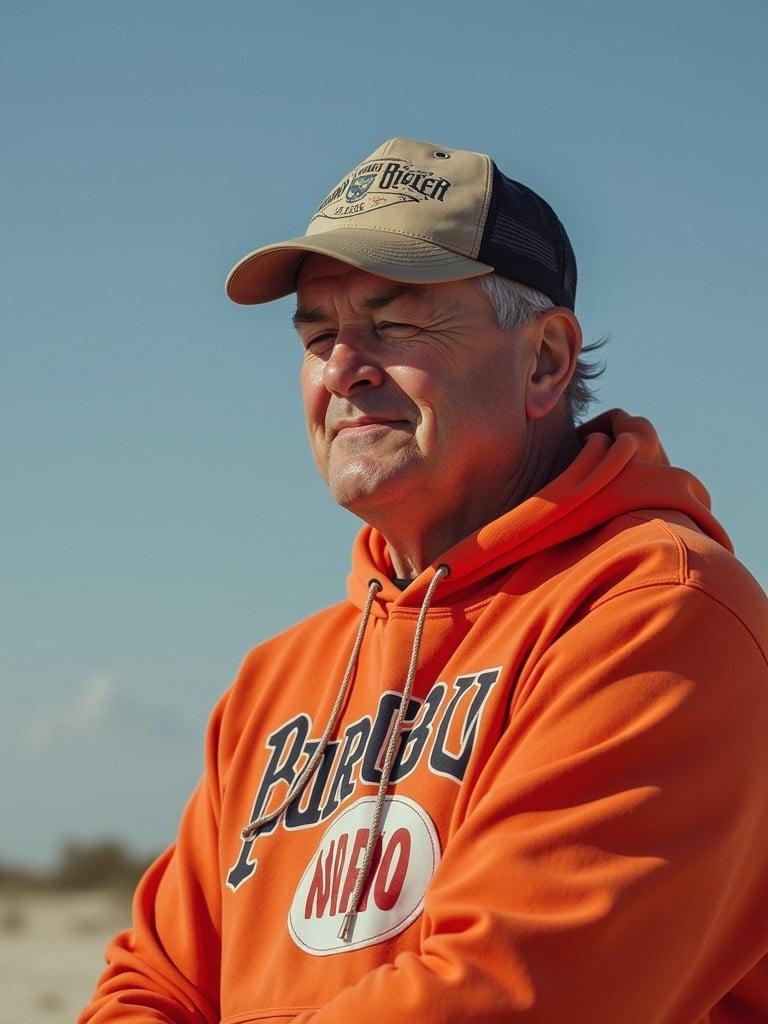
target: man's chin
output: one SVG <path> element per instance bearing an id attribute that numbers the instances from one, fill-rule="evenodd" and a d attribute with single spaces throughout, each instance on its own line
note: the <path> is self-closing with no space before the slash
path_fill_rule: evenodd
<path id="1" fill-rule="evenodd" d="M 413 476 L 412 467 L 399 466 L 386 469 L 380 465 L 368 466 L 358 464 L 354 466 L 347 466 L 338 472 L 329 474 L 328 484 L 331 495 L 337 503 L 362 519 L 368 519 L 367 513 L 391 511 L 396 514 L 406 500 L 409 492 L 416 485 Z"/>

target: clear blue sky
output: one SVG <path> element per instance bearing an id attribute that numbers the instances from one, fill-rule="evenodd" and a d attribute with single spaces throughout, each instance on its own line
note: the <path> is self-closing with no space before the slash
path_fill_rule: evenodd
<path id="1" fill-rule="evenodd" d="M 181 807 L 200 770 L 206 715 L 249 646 L 343 594 L 355 521 L 330 503 L 306 452 L 297 385 L 299 348 L 289 326 L 290 300 L 254 310 L 225 301 L 222 281 L 231 264 L 250 248 L 301 233 L 319 198 L 347 169 L 390 136 L 403 135 L 491 153 L 506 173 L 531 185 L 552 203 L 569 231 L 580 264 L 577 310 L 588 338 L 612 334 L 599 407 L 620 405 L 654 420 L 672 460 L 702 477 L 741 557 L 765 586 L 768 581 L 767 503 L 768 367 L 764 311 L 768 234 L 765 46 L 768 8 L 762 0 L 674 2 L 339 3 L 55 2 L 5 4 L 0 50 L 2 367 L 0 380 L 2 575 L 0 856 L 39 865 L 50 860 L 63 836 L 120 835 L 140 850 L 161 847 L 172 837 Z"/>

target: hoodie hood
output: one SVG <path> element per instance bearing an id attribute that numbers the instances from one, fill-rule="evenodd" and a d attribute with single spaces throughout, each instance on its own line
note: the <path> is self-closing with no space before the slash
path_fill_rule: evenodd
<path id="1" fill-rule="evenodd" d="M 438 565 L 448 564 L 451 574 L 439 584 L 439 598 L 444 601 L 458 592 L 483 583 L 490 576 L 544 550 L 578 536 L 626 513 L 656 508 L 676 511 L 688 517 L 697 528 L 732 553 L 732 545 L 728 535 L 712 514 L 709 494 L 699 480 L 688 471 L 671 466 L 656 432 L 649 421 L 615 408 L 582 425 L 577 431 L 583 448 L 568 468 L 536 494 L 456 544 L 401 592 L 392 582 L 393 569 L 385 538 L 375 529 L 366 525 L 359 533 L 354 546 L 348 586 L 349 599 L 360 608 L 364 606 L 372 578 L 383 584 L 372 607 L 373 616 L 386 616 L 389 603 L 419 606 Z"/>

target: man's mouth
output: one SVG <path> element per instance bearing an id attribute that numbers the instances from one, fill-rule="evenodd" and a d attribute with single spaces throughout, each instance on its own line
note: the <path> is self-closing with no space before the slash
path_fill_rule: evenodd
<path id="1" fill-rule="evenodd" d="M 353 419 L 342 420 L 335 426 L 334 436 L 358 434 L 373 432 L 377 429 L 386 428 L 403 428 L 408 426 L 408 421 L 403 419 L 392 419 L 380 417 L 361 417 Z"/>

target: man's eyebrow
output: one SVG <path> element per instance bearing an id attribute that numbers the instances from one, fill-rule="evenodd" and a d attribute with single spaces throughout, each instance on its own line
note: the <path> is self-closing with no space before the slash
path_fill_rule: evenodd
<path id="1" fill-rule="evenodd" d="M 424 298 L 426 290 L 423 286 L 411 284 L 400 284 L 379 295 L 371 296 L 363 300 L 361 305 L 365 310 L 372 311 L 382 309 L 397 299 L 403 297 L 413 297 Z M 292 318 L 293 325 L 296 329 L 301 324 L 309 324 L 321 322 L 330 319 L 328 313 L 318 306 L 306 307 L 298 306 Z"/>
<path id="2" fill-rule="evenodd" d="M 297 329 L 300 324 L 308 324 L 320 322 L 328 319 L 328 315 L 319 307 L 297 307 L 292 317 L 293 326 Z"/>

